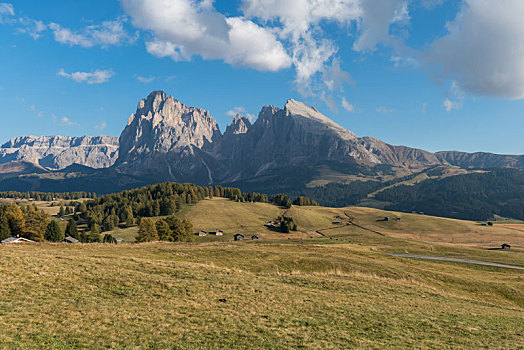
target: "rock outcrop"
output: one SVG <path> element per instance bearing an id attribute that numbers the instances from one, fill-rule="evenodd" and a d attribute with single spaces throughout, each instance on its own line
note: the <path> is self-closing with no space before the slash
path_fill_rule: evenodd
<path id="1" fill-rule="evenodd" d="M 57 136 L 22 136 L 10 140 L 0 147 L 0 164 L 11 162 L 27 162 L 35 164 L 51 170 L 61 170 L 73 164 L 78 164 L 94 168 L 106 168 L 112 166 L 118 157 L 118 138 L 110 136 L 85 136 L 79 137 Z"/>
<path id="2" fill-rule="evenodd" d="M 457 166 L 465 168 L 476 168 L 509 167 L 524 170 L 524 156 L 509 156 L 484 153 L 442 152 L 433 153 L 404 146 L 395 146 L 371 137 L 358 137 L 350 131 L 337 124 L 314 108 L 292 99 L 287 101 L 283 109 L 272 106 L 263 106 L 254 124 L 238 113 L 222 135 L 217 123 L 207 110 L 187 106 L 161 91 L 154 91 L 145 99 L 140 100 L 136 112 L 131 115 L 119 139 L 107 136 L 83 137 L 48 136 L 42 137 L 27 136 L 10 140 L 0 148 L 0 163 L 20 162 L 4 169 L 5 174 L 11 169 L 21 169 L 21 163 L 31 163 L 49 170 L 61 170 L 73 172 L 81 166 L 96 168 L 112 167 L 111 171 L 124 175 L 139 177 L 147 182 L 173 181 L 206 184 L 229 183 L 271 174 L 286 169 L 314 166 L 323 162 L 345 165 L 362 164 L 370 166 L 387 165 L 399 170 L 398 174 L 408 174 L 434 166 Z"/>
<path id="3" fill-rule="evenodd" d="M 214 160 L 208 157 L 200 149 L 220 139 L 222 135 L 214 118 L 206 111 L 200 108 L 188 107 L 161 91 L 154 91 L 147 98 L 140 101 L 135 114 L 131 115 L 125 128 L 120 137 L 120 154 L 116 164 L 117 169 L 123 172 L 136 175 L 154 176 L 160 180 L 184 181 L 194 179 L 195 182 L 212 181 L 211 166 L 215 165 L 207 163 Z"/>
<path id="4" fill-rule="evenodd" d="M 263 107 L 253 125 L 244 117 L 238 113 L 222 135 L 214 118 L 206 111 L 198 108 L 188 107 L 161 91 L 155 91 L 139 103 L 136 113 L 132 115 L 120 138 L 120 155 L 116 163 L 117 169 L 124 173 L 137 175 L 152 176 L 159 180 L 186 181 L 201 183 L 229 183 L 265 175 L 280 169 L 313 165 L 328 161 L 345 164 L 361 163 L 371 166 L 385 164 L 403 169 L 403 174 L 439 165 L 454 165 L 468 167 L 524 167 L 522 157 L 445 152 L 433 153 L 411 147 L 390 145 L 373 137 L 358 137 L 350 131 L 337 124 L 314 108 L 295 100 L 288 100 L 283 109 L 272 106 Z"/>

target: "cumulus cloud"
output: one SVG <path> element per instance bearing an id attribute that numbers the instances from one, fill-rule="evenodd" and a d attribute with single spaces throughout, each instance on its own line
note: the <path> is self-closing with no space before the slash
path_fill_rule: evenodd
<path id="1" fill-rule="evenodd" d="M 354 110 L 354 105 L 348 102 L 345 97 L 343 97 L 342 102 L 342 106 L 345 110 L 349 112 L 353 112 Z"/>
<path id="2" fill-rule="evenodd" d="M 524 13 L 524 1 L 517 0 L 492 1 L 488 0 L 464 0 L 461 8 L 455 19 L 446 25 L 448 34 L 433 42 L 429 51 L 425 52 L 423 56 L 426 62 L 439 68 L 434 74 L 443 79 L 448 78 L 453 79 L 458 87 L 474 94 L 488 96 L 511 99 L 520 99 L 524 98 L 524 29 L 522 18 Z M 458 106 L 450 99 L 444 103 L 448 111 Z"/>
<path id="3" fill-rule="evenodd" d="M 384 44 L 390 46 L 395 46 L 399 49 L 403 46 L 398 38 L 390 34 L 390 25 L 397 23 L 402 23 L 407 22 L 410 18 L 408 11 L 408 0 L 366 0 L 361 2 L 361 9 L 362 13 L 360 17 L 359 25 L 361 30 L 360 35 L 353 45 L 353 49 L 357 51 L 369 52 L 375 50 L 378 44 Z"/>
<path id="4" fill-rule="evenodd" d="M 220 59 L 235 66 L 244 66 L 263 71 L 276 71 L 291 66 L 291 59 L 274 33 L 242 17 L 227 17 L 216 11 L 212 5 L 212 1 L 168 0 L 120 0 L 126 12 L 130 15 L 135 26 L 153 32 L 153 39 L 146 43 L 147 51 L 157 57 L 169 57 L 176 61 L 190 60 L 194 55 L 198 55 L 205 59 Z"/>
<path id="5" fill-rule="evenodd" d="M 247 111 L 246 110 L 244 107 L 240 106 L 239 107 L 235 107 L 232 109 L 226 112 L 226 115 L 233 117 L 234 117 L 238 114 L 243 114 Z"/>
<path id="6" fill-rule="evenodd" d="M 333 41 L 325 37 L 320 25 L 321 22 L 332 22 L 342 25 L 348 26 L 362 15 L 360 2 L 355 0 L 242 0 L 242 12 L 249 18 L 257 19 L 263 23 L 270 26 L 288 46 L 292 57 L 296 72 L 296 86 L 303 95 L 308 95 L 315 92 L 315 78 L 319 75 L 326 76 L 325 71 L 328 64 L 332 61 L 332 67 L 341 67 L 333 59 L 338 49 Z M 321 88 L 333 88 L 333 79 L 320 80 Z"/>
<path id="7" fill-rule="evenodd" d="M 88 84 L 99 84 L 107 82 L 115 73 L 111 70 L 97 70 L 89 72 L 76 72 L 68 73 L 61 69 L 60 69 L 56 76 L 66 77 L 80 83 L 84 82 Z"/>
<path id="8" fill-rule="evenodd" d="M 133 43 L 137 38 L 136 34 L 131 36 L 124 27 L 127 18 L 121 17 L 115 20 L 105 21 L 98 25 L 92 25 L 84 27 L 82 30 L 78 31 L 63 27 L 56 23 L 51 23 L 48 25 L 49 29 L 53 32 L 55 40 L 58 42 L 72 46 L 80 46 L 85 48 L 89 48 L 95 46 L 99 46 L 106 47 L 114 45 L 121 45 L 127 43 Z"/>

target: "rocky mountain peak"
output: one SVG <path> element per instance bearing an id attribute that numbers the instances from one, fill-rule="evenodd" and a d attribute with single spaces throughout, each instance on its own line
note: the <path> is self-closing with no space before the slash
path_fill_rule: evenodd
<path id="1" fill-rule="evenodd" d="M 250 121 L 245 117 L 241 114 L 237 113 L 235 117 L 233 119 L 231 124 L 227 126 L 226 130 L 224 134 L 224 135 L 235 134 L 233 135 L 240 134 L 244 134 L 250 129 L 251 125 Z"/>
<path id="2" fill-rule="evenodd" d="M 177 165 L 185 159 L 193 159 L 195 154 L 206 145 L 214 142 L 222 137 L 216 121 L 206 110 L 187 106 L 161 91 L 153 91 L 147 98 L 140 101 L 136 111 L 130 118 L 120 137 L 120 155 L 116 164 L 132 164 L 130 168 L 131 172 L 136 173 L 142 172 L 146 169 L 152 171 L 159 171 L 159 174 L 164 173 L 166 179 L 176 180 L 181 178 L 180 172 L 191 171 L 200 166 L 191 160 L 183 167 Z"/>
<path id="3" fill-rule="evenodd" d="M 94 168 L 104 168 L 113 165 L 118 155 L 118 138 L 110 136 L 89 136 L 73 137 L 57 135 L 58 136 L 23 136 L 11 139 L 0 147 L 0 163 L 17 162 L 28 162 L 34 164 L 53 170 L 58 170 L 63 169 L 73 164 L 78 164 Z"/>

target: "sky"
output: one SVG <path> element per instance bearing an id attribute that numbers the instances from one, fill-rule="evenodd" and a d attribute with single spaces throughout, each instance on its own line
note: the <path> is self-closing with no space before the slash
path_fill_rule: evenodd
<path id="1" fill-rule="evenodd" d="M 254 120 L 264 104 L 282 107 L 290 97 L 313 106 L 339 124 L 360 136 L 372 136 L 389 143 L 436 151 L 443 150 L 480 151 L 524 155 L 524 0 L 287 0 L 45 0 L 17 0 L 0 3 L 0 122 L 0 143 L 21 135 L 119 135 L 140 100 L 155 90 L 163 90 L 185 104 L 209 110 L 223 131 L 237 111 Z"/>

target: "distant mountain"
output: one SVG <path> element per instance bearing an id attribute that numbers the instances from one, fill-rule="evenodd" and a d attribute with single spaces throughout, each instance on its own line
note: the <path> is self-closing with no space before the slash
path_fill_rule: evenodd
<path id="1" fill-rule="evenodd" d="M 12 139 L 5 143 L 0 148 L 0 164 L 12 162 L 26 162 L 38 165 L 49 170 L 61 170 L 75 163 L 93 168 L 104 168 L 112 166 L 116 160 L 118 155 L 118 138 L 110 136 L 98 136 L 92 137 L 88 136 L 78 137 L 56 136 L 23 136 Z"/>
<path id="2" fill-rule="evenodd" d="M 284 107 L 263 106 L 254 124 L 238 113 L 222 135 L 215 119 L 206 110 L 187 106 L 162 91 L 153 91 L 147 98 L 140 100 L 135 113 L 131 115 L 119 138 L 105 136 L 87 137 L 46 136 L 42 137 L 26 136 L 11 140 L 0 147 L 0 190 L 85 191 L 105 193 L 163 181 L 190 182 L 202 185 L 226 185 L 269 194 L 284 192 L 295 195 L 306 194 L 321 203 L 333 205 L 360 204 L 382 206 L 393 205 L 397 208 L 407 208 L 405 199 L 414 184 L 421 190 L 416 194 L 421 199 L 411 206 L 418 208 L 432 202 L 432 195 L 438 200 L 438 186 L 418 186 L 424 182 L 440 184 L 439 180 L 459 176 L 476 176 L 474 184 L 491 181 L 488 175 L 478 175 L 478 171 L 505 168 L 524 170 L 524 156 L 450 151 L 433 153 L 412 147 L 390 145 L 373 137 L 360 137 L 339 125 L 315 109 L 295 100 L 288 100 Z M 460 199 L 465 204 L 475 192 L 469 188 Z M 515 175 L 507 186 L 518 190 L 520 185 Z M 447 180 L 441 184 L 470 184 L 466 181 Z M 383 199 L 387 193 L 390 197 L 398 195 L 399 201 Z M 483 205 L 493 205 L 489 197 Z M 388 190 L 392 185 L 396 190 Z"/>
<path id="3" fill-rule="evenodd" d="M 133 175 L 150 176 L 162 181 L 189 181 L 204 184 L 234 183 L 272 174 L 280 169 L 286 169 L 318 165 L 329 162 L 348 166 L 358 164 L 373 167 L 386 165 L 395 170 L 392 175 L 404 176 L 431 167 L 443 165 L 477 168 L 506 167 L 524 169 L 524 157 L 479 153 L 442 152 L 434 153 L 404 146 L 395 146 L 371 137 L 358 137 L 350 131 L 337 124 L 314 108 L 295 100 L 288 100 L 283 109 L 272 106 L 263 107 L 254 125 L 241 115 L 236 115 L 224 134 L 221 133 L 215 120 L 207 111 L 198 108 L 188 107 L 161 91 L 155 91 L 139 102 L 136 113 L 132 115 L 120 137 L 120 153 L 115 165 L 120 172 Z"/>
<path id="4" fill-rule="evenodd" d="M 128 122 L 119 139 L 120 145 L 119 156 L 114 166 L 122 173 L 136 175 L 153 177 L 159 181 L 172 180 L 205 183 L 211 182 L 210 172 L 214 164 L 207 164 L 207 154 L 200 152 L 202 148 L 220 139 L 222 135 L 214 118 L 206 111 L 200 108 L 188 107 L 161 91 L 155 91 L 139 102 L 136 112 L 129 118 Z"/>

